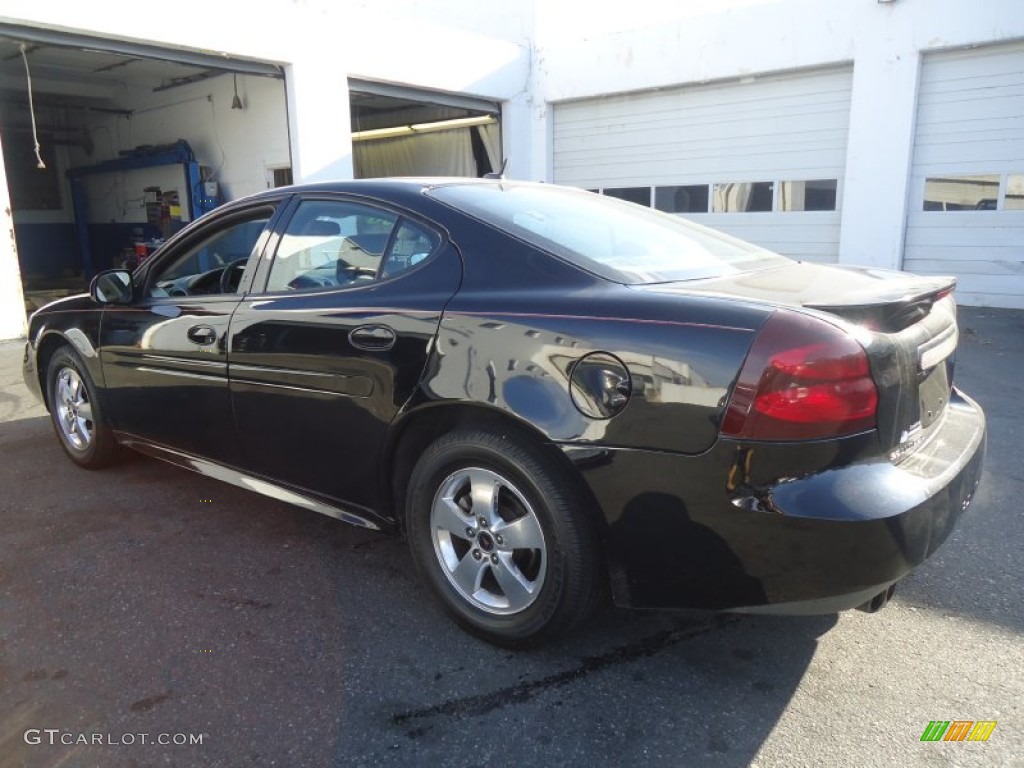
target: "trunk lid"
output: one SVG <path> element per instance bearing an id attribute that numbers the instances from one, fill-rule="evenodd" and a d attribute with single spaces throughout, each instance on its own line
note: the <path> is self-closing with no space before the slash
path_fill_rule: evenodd
<path id="1" fill-rule="evenodd" d="M 934 301 L 953 288 L 956 279 L 949 277 L 920 276 L 888 270 L 792 262 L 778 267 L 711 278 L 669 283 L 630 286 L 641 290 L 711 294 L 826 311 L 853 323 L 884 332 L 898 332 L 925 317 Z"/>
<path id="2" fill-rule="evenodd" d="M 948 403 L 953 381 L 954 360 L 958 337 L 955 305 L 951 295 L 956 279 L 949 277 L 920 276 L 887 270 L 811 264 L 794 262 L 776 268 L 683 282 L 630 286 L 642 291 L 712 295 L 801 308 L 825 313 L 857 327 L 856 338 L 865 347 L 879 392 L 878 431 L 882 447 L 895 462 L 901 460 L 925 443 L 937 426 Z"/>

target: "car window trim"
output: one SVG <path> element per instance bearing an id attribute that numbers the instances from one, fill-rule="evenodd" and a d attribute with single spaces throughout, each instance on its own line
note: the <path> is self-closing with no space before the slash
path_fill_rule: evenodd
<path id="1" fill-rule="evenodd" d="M 246 282 L 243 275 L 244 290 L 242 296 L 265 293 L 265 288 L 268 282 L 270 270 L 273 264 L 273 257 L 276 252 L 285 231 L 302 199 L 300 195 L 290 194 L 282 202 L 274 219 L 268 227 L 270 233 L 254 269 L 251 274 L 251 279 Z"/>
<path id="2" fill-rule="evenodd" d="M 387 240 L 381 254 L 380 260 L 377 266 L 374 279 L 374 284 L 382 282 L 381 277 L 383 268 L 397 239 L 397 234 L 406 219 L 405 215 L 396 214 L 396 220 L 392 227 Z"/>

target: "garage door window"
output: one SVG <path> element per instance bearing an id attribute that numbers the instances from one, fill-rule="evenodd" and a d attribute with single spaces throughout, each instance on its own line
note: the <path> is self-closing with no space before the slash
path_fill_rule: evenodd
<path id="1" fill-rule="evenodd" d="M 926 178 L 923 209 L 929 211 L 992 210 L 996 210 L 999 192 L 1000 176 L 996 174 L 988 175 L 947 175 Z"/>
<path id="2" fill-rule="evenodd" d="M 771 212 L 773 207 L 773 192 L 774 184 L 770 182 L 743 182 L 741 183 L 720 183 L 714 185 L 713 212 L 719 213 L 726 212 Z"/>
<path id="3" fill-rule="evenodd" d="M 1005 210 L 1024 210 L 1024 174 L 1012 174 L 1007 177 L 1006 191 L 1003 206 Z"/>
<path id="4" fill-rule="evenodd" d="M 785 181 L 780 184 L 779 197 L 779 211 L 835 211 L 836 207 L 837 179 L 821 179 L 804 181 Z"/>
<path id="5" fill-rule="evenodd" d="M 709 209 L 709 184 L 696 185 L 666 186 L 655 188 L 655 207 L 659 210 L 671 213 L 707 213 Z"/>
<path id="6" fill-rule="evenodd" d="M 650 206 L 650 201 L 651 187 L 629 187 L 627 188 L 607 188 L 603 190 L 603 194 L 607 196 L 641 205 Z"/>

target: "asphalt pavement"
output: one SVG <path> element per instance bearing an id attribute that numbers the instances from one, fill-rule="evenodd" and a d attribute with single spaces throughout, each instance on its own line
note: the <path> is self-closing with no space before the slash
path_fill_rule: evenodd
<path id="1" fill-rule="evenodd" d="M 21 345 L 0 342 L 0 768 L 15 766 L 577 766 L 1024 766 L 1024 556 L 1024 448 L 1024 312 L 964 309 L 956 381 L 986 407 L 990 430 L 987 464 L 980 491 L 958 528 L 937 555 L 899 585 L 894 601 L 881 613 L 795 618 L 638 613 L 608 609 L 579 634 L 549 648 L 517 653 L 496 649 L 463 633 L 441 614 L 414 576 L 405 544 L 140 456 L 102 473 L 80 470 L 64 457 L 45 414 L 20 382 Z M 988 742 L 921 742 L 921 735 L 931 720 L 997 721 Z"/>

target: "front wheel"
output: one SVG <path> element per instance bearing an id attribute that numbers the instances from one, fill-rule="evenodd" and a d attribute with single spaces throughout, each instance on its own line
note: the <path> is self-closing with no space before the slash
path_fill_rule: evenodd
<path id="1" fill-rule="evenodd" d="M 70 347 L 63 346 L 54 353 L 50 360 L 47 372 L 47 389 L 52 423 L 64 450 L 75 463 L 89 469 L 97 469 L 108 465 L 115 460 L 118 450 L 116 441 L 105 421 L 96 394 L 96 389 L 83 363 Z"/>
<path id="2" fill-rule="evenodd" d="M 566 632 L 586 619 L 595 607 L 599 590 L 598 541 L 575 486 L 565 470 L 540 455 L 540 451 L 527 440 L 484 430 L 460 430 L 442 436 L 424 452 L 411 476 L 405 517 L 410 545 L 418 571 L 451 615 L 466 629 L 496 644 L 513 647 L 529 646 Z"/>

